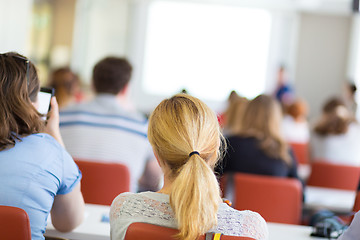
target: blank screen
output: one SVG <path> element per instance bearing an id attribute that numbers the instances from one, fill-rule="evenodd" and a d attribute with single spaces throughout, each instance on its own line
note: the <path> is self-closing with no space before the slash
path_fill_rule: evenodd
<path id="1" fill-rule="evenodd" d="M 265 88 L 271 26 L 271 14 L 266 10 L 211 4 L 158 1 L 154 1 L 149 8 L 146 38 L 142 87 L 146 93 L 157 95 L 168 95 L 176 93 L 184 88 L 190 93 L 200 98 L 217 101 L 221 101 L 227 98 L 231 90 L 236 90 L 240 95 L 250 98 L 264 92 Z"/>

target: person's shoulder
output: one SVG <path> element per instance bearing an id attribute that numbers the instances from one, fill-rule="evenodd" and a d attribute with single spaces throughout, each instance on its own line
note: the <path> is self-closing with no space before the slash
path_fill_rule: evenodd
<path id="1" fill-rule="evenodd" d="M 236 219 L 242 218 L 243 219 L 245 218 L 251 221 L 252 222 L 265 222 L 264 218 L 258 213 L 250 210 L 244 210 L 240 211 L 233 208 L 224 203 L 223 202 L 220 206 L 220 213 L 221 213 L 226 216 L 233 217 Z"/>
<path id="2" fill-rule="evenodd" d="M 262 216 L 259 213 L 248 210 L 239 211 L 234 209 L 230 207 L 225 204 L 221 204 L 218 216 L 220 225 L 223 221 L 227 226 L 231 226 L 231 230 L 235 234 L 239 234 L 242 236 L 247 236 L 252 237 L 256 239 L 268 239 L 268 230 L 266 222 Z M 251 231 L 243 231 L 246 229 L 251 229 Z"/>
<path id="3" fill-rule="evenodd" d="M 50 135 L 46 133 L 34 133 L 36 134 L 32 134 L 24 138 L 27 141 L 31 141 L 33 145 L 34 144 L 38 144 L 42 146 L 43 148 L 47 148 L 50 146 L 54 147 L 55 148 L 61 148 L 61 145 Z"/>

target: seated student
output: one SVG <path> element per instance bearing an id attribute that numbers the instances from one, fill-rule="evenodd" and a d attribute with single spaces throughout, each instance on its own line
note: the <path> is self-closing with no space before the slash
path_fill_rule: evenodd
<path id="1" fill-rule="evenodd" d="M 132 66 L 127 59 L 115 57 L 106 57 L 98 62 L 94 67 L 93 72 L 92 83 L 96 94 L 94 98 L 86 102 L 72 105 L 64 109 L 60 114 L 60 129 L 66 148 L 73 157 L 90 161 L 96 161 L 120 163 L 125 165 L 129 168 L 130 176 L 130 188 L 132 192 L 148 190 L 159 190 L 160 170 L 153 155 L 146 133 L 147 129 L 147 119 L 140 113 L 132 108 L 132 104 L 128 101 L 129 83 L 131 80 Z"/>
<path id="2" fill-rule="evenodd" d="M 81 100 L 82 96 L 80 89 L 80 80 L 78 76 L 67 67 L 59 68 L 52 72 L 50 81 L 49 86 L 55 89 L 55 95 L 58 102 L 59 108 L 61 110 L 69 105 Z"/>
<path id="3" fill-rule="evenodd" d="M 360 125 L 355 120 L 352 115 L 346 107 L 344 102 L 340 99 L 336 98 L 330 98 L 323 107 L 323 112 L 321 117 L 314 128 L 314 131 L 311 137 L 311 144 L 312 158 L 314 159 L 336 164 L 347 165 L 360 166 L 360 142 L 358 138 L 360 134 Z"/>
<path id="4" fill-rule="evenodd" d="M 224 173 L 231 172 L 237 172 L 267 175 L 282 177 L 291 177 L 298 178 L 297 171 L 297 165 L 294 157 L 290 154 L 288 145 L 282 134 L 281 129 L 282 112 L 279 103 L 271 97 L 266 95 L 260 95 L 248 103 L 245 110 L 239 132 L 238 134 L 228 137 L 229 148 L 225 156 L 223 164 L 223 169 L 218 169 Z"/>
<path id="5" fill-rule="evenodd" d="M 58 106 L 54 97 L 51 102 L 52 109 L 46 126 L 36 108 L 38 104 L 37 98 L 40 87 L 39 81 L 35 67 L 28 59 L 16 53 L 11 52 L 0 55 L 0 178 L 0 205 L 19 207 L 25 210 L 29 216 L 31 229 L 32 239 L 44 239 L 44 234 L 49 213 L 51 210 L 52 224 L 60 231 L 70 231 L 81 223 L 84 213 L 84 203 L 80 188 L 81 174 L 73 160 L 63 147 L 62 141 L 59 130 L 59 121 Z"/>
<path id="6" fill-rule="evenodd" d="M 249 101 L 245 98 L 243 97 L 235 96 L 229 103 L 229 105 L 225 113 L 225 116 L 223 126 L 223 134 L 226 136 L 232 135 L 238 133 L 239 130 L 242 123 L 242 119 L 243 117 L 244 111 Z"/>
<path id="7" fill-rule="evenodd" d="M 216 116 L 207 106 L 198 99 L 185 94 L 179 94 L 161 102 L 151 115 L 149 122 L 148 136 L 155 155 L 164 174 L 164 186 L 159 192 L 127 193 L 121 194 L 113 201 L 110 212 L 111 239 L 116 240 L 124 239 L 128 226 L 134 222 L 143 222 L 173 228 L 179 228 L 179 239 L 194 240 L 200 235 L 210 231 L 220 232 L 227 235 L 245 236 L 254 238 L 259 240 L 268 238 L 268 232 L 266 223 L 260 215 L 251 211 L 237 211 L 221 202 L 219 187 L 213 169 L 219 157 L 222 138 Z"/>
<path id="8" fill-rule="evenodd" d="M 284 116 L 282 126 L 286 141 L 290 143 L 301 143 L 305 144 L 309 142 L 310 136 L 310 129 L 306 118 L 307 112 L 307 105 L 305 101 L 298 99 L 293 102 L 293 103 L 289 105 Z"/>

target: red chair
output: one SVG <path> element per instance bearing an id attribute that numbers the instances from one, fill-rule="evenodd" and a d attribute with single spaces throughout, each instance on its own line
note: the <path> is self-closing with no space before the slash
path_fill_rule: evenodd
<path id="1" fill-rule="evenodd" d="M 311 168 L 311 172 L 306 185 L 313 186 L 341 189 L 348 190 L 356 190 L 359 182 L 360 176 L 360 167 L 342 165 L 334 164 L 319 161 L 313 163 Z"/>
<path id="2" fill-rule="evenodd" d="M 117 163 L 98 162 L 88 161 L 77 159 L 75 161 L 82 173 L 81 188 L 85 203 L 97 204 L 106 205 L 110 205 L 115 197 L 119 194 L 123 192 L 129 192 L 130 184 L 130 174 L 128 169 L 125 165 Z"/>
<path id="3" fill-rule="evenodd" d="M 290 143 L 290 145 L 292 149 L 296 159 L 299 165 L 300 164 L 308 164 L 310 163 L 309 158 L 309 145 L 306 143 Z"/>
<path id="4" fill-rule="evenodd" d="M 179 230 L 170 228 L 154 225 L 152 224 L 136 222 L 131 224 L 130 225 L 127 230 L 124 240 L 138 240 L 142 239 L 151 240 L 176 240 L 177 238 L 173 237 L 179 232 L 177 231 Z M 255 239 L 247 237 L 232 236 L 222 235 L 220 240 L 255 240 Z M 205 235 L 203 235 L 197 240 L 205 240 Z"/>
<path id="5" fill-rule="evenodd" d="M 251 210 L 257 212 L 262 215 L 266 221 L 272 222 L 292 224 L 301 224 L 302 204 L 302 185 L 300 181 L 296 179 L 250 174 L 237 173 L 233 175 L 234 193 L 234 201 L 233 208 L 240 210 Z"/>
<path id="6" fill-rule="evenodd" d="M 0 206 L 0 239 L 25 240 L 31 240 L 31 232 L 29 218 L 27 213 L 22 209 L 16 207 L 4 206 Z"/>
<path id="7" fill-rule="evenodd" d="M 360 188 L 357 192 L 354 205 L 353 208 L 353 212 L 358 212 L 360 209 Z"/>

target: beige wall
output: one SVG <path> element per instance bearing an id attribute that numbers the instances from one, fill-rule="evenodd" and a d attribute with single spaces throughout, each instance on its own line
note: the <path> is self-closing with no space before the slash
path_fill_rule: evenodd
<path id="1" fill-rule="evenodd" d="M 330 97 L 334 95 L 341 95 L 343 85 L 346 79 L 348 52 L 348 48 L 350 39 L 351 23 L 351 16 L 308 14 L 301 14 L 301 21 L 299 35 L 297 57 L 297 63 L 295 77 L 295 86 L 297 93 L 308 101 L 310 108 L 310 120 L 318 115 L 324 102 Z"/>
<path id="2" fill-rule="evenodd" d="M 73 30 L 74 25 L 75 9 L 76 0 L 56 0 L 52 2 L 53 4 L 53 33 L 52 46 L 61 45 L 65 45 L 71 48 L 72 44 Z"/>

